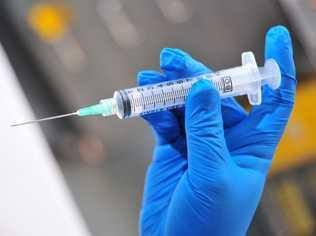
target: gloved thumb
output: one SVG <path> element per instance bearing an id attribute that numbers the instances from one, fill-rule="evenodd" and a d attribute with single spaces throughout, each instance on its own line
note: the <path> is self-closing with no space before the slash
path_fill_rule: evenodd
<path id="1" fill-rule="evenodd" d="M 189 174 L 196 174 L 206 180 L 210 174 L 215 170 L 222 167 L 230 155 L 229 154 L 224 136 L 223 119 L 222 121 L 221 104 L 220 97 L 218 92 L 211 81 L 205 80 L 201 80 L 193 85 L 186 102 L 185 112 L 186 139 L 187 138 Z"/>

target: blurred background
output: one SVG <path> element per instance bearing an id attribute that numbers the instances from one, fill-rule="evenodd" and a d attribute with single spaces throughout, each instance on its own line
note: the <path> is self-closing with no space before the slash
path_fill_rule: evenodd
<path id="1" fill-rule="evenodd" d="M 1 0 L 0 5 L 0 41 L 8 55 L 23 88 L 37 117 L 42 117 L 74 111 L 79 107 L 93 103 L 103 98 L 110 97 L 115 89 L 126 88 L 135 85 L 136 74 L 140 69 L 159 69 L 159 52 L 164 47 L 175 47 L 182 48 L 215 70 L 233 66 L 240 65 L 240 54 L 248 49 L 254 51 L 259 64 L 263 63 L 264 35 L 269 27 L 276 24 L 284 24 L 291 30 L 294 40 L 299 86 L 297 100 L 291 120 L 279 149 L 260 205 L 248 235 L 295 236 L 316 235 L 316 129 L 314 105 L 316 101 L 316 0 L 198 0 L 50 0 Z M 45 123 L 41 126 L 60 166 L 74 198 L 93 236 L 110 235 L 138 235 L 138 215 L 140 207 L 146 168 L 150 161 L 154 141 L 150 130 L 141 119 L 131 119 L 122 122 L 116 118 L 91 118 L 57 120 Z"/>

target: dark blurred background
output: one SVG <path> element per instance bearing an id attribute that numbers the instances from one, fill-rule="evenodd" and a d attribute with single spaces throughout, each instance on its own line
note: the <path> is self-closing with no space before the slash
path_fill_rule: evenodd
<path id="1" fill-rule="evenodd" d="M 316 155 L 315 95 L 316 37 L 316 0 L 310 0 L 211 0 L 63 0 L 42 1 L 32 0 L 1 0 L 0 5 L 0 41 L 6 51 L 37 117 L 42 117 L 74 111 L 79 107 L 94 103 L 103 98 L 110 97 L 115 89 L 126 88 L 135 85 L 135 74 L 142 69 L 159 69 L 159 52 L 164 47 L 175 47 L 182 48 L 215 70 L 240 65 L 240 54 L 247 50 L 254 51 L 259 64 L 263 63 L 264 35 L 269 27 L 276 24 L 284 24 L 291 30 L 294 40 L 299 86 L 296 107 L 286 134 L 279 149 L 262 201 L 248 235 L 300 235 L 316 235 L 316 167 L 314 159 Z M 53 150 L 75 199 L 92 234 L 96 236 L 107 235 L 138 235 L 138 217 L 146 168 L 151 159 L 151 152 L 154 142 L 150 130 L 141 119 L 119 120 L 115 118 L 98 118 L 65 119 L 46 123 L 41 126 Z"/>

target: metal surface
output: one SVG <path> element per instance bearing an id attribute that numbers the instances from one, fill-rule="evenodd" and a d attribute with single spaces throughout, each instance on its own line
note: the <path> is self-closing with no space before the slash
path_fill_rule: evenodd
<path id="1" fill-rule="evenodd" d="M 77 114 L 77 112 L 72 113 L 66 114 L 61 115 L 53 116 L 45 118 L 34 120 L 18 123 L 11 124 L 11 127 L 21 126 L 24 125 L 37 123 L 51 120 L 63 118 L 72 116 L 76 116 Z"/>

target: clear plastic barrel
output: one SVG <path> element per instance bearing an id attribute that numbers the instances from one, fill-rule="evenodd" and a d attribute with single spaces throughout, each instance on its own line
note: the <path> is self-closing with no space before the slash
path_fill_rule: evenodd
<path id="1" fill-rule="evenodd" d="M 169 81 L 162 83 L 132 88 L 120 91 L 120 92 L 125 94 L 128 99 L 130 110 L 127 115 L 125 111 L 124 117 L 132 117 L 176 108 L 184 106 L 186 99 L 193 84 L 199 80 L 204 79 L 211 80 L 222 98 L 248 94 L 250 87 L 245 78 L 245 77 L 254 76 L 250 69 L 242 68 L 234 68 L 227 70 L 220 71 L 216 73 L 204 74 L 199 76 L 177 80 Z"/>
<path id="2" fill-rule="evenodd" d="M 216 73 L 212 73 L 204 74 L 193 77 L 168 81 L 162 83 L 126 89 L 118 91 L 114 93 L 114 99 L 117 105 L 116 110 L 119 118 L 127 118 L 176 108 L 184 106 L 186 99 L 193 84 L 202 79 L 211 80 L 222 98 L 244 95 L 248 95 L 248 98 L 251 105 L 259 105 L 261 102 L 261 86 L 264 84 L 269 84 L 271 88 L 276 89 L 280 84 L 281 77 L 279 68 L 277 64 L 273 59 L 267 60 L 264 67 L 258 69 L 254 56 L 252 52 L 246 52 L 242 54 L 242 66 L 234 67 L 229 69 L 217 71 Z"/>

